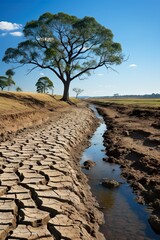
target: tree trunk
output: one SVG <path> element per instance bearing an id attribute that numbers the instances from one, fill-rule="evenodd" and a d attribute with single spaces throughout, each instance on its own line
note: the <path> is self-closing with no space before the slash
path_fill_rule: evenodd
<path id="1" fill-rule="evenodd" d="M 67 81 L 62 84 L 64 84 L 64 88 L 63 95 L 61 99 L 63 101 L 69 102 L 70 101 L 69 98 L 69 91 L 70 81 Z"/>

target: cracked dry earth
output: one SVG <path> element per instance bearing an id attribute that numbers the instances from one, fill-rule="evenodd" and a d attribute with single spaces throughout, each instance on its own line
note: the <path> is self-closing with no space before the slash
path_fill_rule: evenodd
<path id="1" fill-rule="evenodd" d="M 90 240 L 94 239 L 103 240 L 105 239 L 99 231 L 99 226 L 103 221 L 103 217 L 98 209 L 98 205 L 92 196 L 85 176 L 80 170 L 78 159 L 79 155 L 86 145 L 86 140 L 91 134 L 95 128 L 96 122 L 92 113 L 88 108 L 73 108 L 68 112 L 61 113 L 57 120 L 50 120 L 47 124 L 33 128 L 26 129 L 14 136 L 12 140 L 5 141 L 0 143 L 0 238 L 1 240 L 5 239 L 10 240 L 14 239 L 19 240 L 41 239 L 50 240 Z"/>

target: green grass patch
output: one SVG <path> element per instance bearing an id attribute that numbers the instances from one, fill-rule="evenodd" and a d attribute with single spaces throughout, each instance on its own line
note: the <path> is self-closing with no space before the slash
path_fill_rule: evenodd
<path id="1" fill-rule="evenodd" d="M 142 99 L 138 98 L 140 99 L 132 98 L 118 98 L 114 99 L 108 98 L 104 98 L 100 99 L 102 98 L 97 99 L 94 98 L 89 100 L 90 101 L 100 105 L 108 105 L 110 103 L 114 103 L 124 105 L 133 105 L 137 106 L 152 107 L 156 108 L 160 107 L 160 98 L 154 98 Z"/>

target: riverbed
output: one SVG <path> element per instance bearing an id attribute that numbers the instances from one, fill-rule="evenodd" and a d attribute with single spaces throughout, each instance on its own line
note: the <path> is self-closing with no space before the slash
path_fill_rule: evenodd
<path id="1" fill-rule="evenodd" d="M 106 239 L 113 240 L 125 240 L 129 239 L 132 240 L 136 239 L 141 240 L 156 240 L 160 239 L 160 235 L 156 234 L 152 229 L 148 223 L 149 209 L 143 205 L 138 204 L 136 201 L 136 196 L 129 185 L 123 177 L 121 177 L 121 167 L 117 164 L 111 164 L 102 160 L 106 157 L 106 153 L 105 148 L 103 145 L 103 135 L 107 128 L 107 127 L 103 121 L 103 119 L 97 112 L 94 106 L 90 107 L 93 109 L 96 115 L 100 119 L 100 124 L 90 141 L 90 145 L 83 153 L 80 163 L 82 166 L 84 161 L 91 160 L 97 164 L 89 170 L 83 169 L 83 172 L 87 175 L 90 187 L 93 194 L 97 200 L 104 215 L 105 220 L 105 224 L 101 226 L 101 231 L 105 236 Z M 101 182 L 103 178 L 113 179 L 117 181 L 122 183 L 119 188 L 113 189 L 108 189 L 102 186 Z"/>

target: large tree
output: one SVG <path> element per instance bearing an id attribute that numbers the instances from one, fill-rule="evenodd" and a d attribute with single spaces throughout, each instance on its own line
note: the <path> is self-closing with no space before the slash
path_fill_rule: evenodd
<path id="1" fill-rule="evenodd" d="M 69 100 L 69 88 L 70 84 L 74 79 L 79 78 L 87 74 L 88 75 L 94 70 L 103 66 L 108 68 L 115 64 L 120 64 L 123 60 L 121 45 L 113 41 L 113 35 L 111 31 L 100 24 L 92 17 L 85 17 L 82 19 L 62 13 L 55 14 L 45 13 L 39 17 L 39 19 L 27 23 L 24 28 L 24 36 L 26 37 L 26 41 L 19 43 L 17 48 L 10 48 L 6 50 L 3 60 L 7 63 L 20 63 L 21 65 L 32 64 L 33 66 L 32 70 L 38 67 L 51 70 L 62 82 L 64 86 L 64 90 L 62 100 L 67 101 Z"/>
<path id="2" fill-rule="evenodd" d="M 42 93 L 46 93 L 47 90 L 52 89 L 52 92 L 54 87 L 54 86 L 52 81 L 47 77 L 43 76 L 44 77 L 40 77 L 35 85 L 37 88 L 37 92 Z"/>

